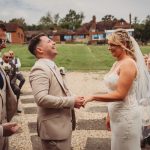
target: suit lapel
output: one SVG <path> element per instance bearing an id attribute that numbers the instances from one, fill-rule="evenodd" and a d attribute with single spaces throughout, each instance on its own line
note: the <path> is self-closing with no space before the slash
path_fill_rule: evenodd
<path id="1" fill-rule="evenodd" d="M 67 94 L 66 90 L 64 86 L 63 80 L 59 72 L 57 71 L 53 68 L 52 67 L 52 66 L 47 63 L 48 66 L 54 74 L 59 83 L 66 94 Z"/>

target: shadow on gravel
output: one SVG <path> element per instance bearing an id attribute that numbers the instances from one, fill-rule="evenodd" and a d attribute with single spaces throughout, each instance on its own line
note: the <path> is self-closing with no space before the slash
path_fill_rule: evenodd
<path id="1" fill-rule="evenodd" d="M 82 119 L 77 122 L 77 130 L 106 130 L 105 119 L 103 118 L 104 119 L 100 119 L 86 120 L 82 120 Z"/>
<path id="2" fill-rule="evenodd" d="M 110 150 L 111 148 L 111 140 L 108 138 L 88 138 L 86 144 L 85 150 Z"/>

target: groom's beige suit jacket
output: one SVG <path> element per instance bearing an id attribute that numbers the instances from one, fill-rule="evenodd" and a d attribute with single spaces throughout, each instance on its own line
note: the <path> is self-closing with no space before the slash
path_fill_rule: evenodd
<path id="1" fill-rule="evenodd" d="M 30 82 L 34 96 L 36 102 L 38 107 L 38 115 L 37 124 L 38 134 L 42 140 L 63 140 L 67 139 L 71 135 L 72 129 L 72 122 L 74 127 L 75 125 L 75 117 L 72 117 L 72 114 L 74 106 L 74 97 L 71 96 L 69 91 L 60 73 L 59 71 L 58 73 L 58 67 L 56 70 L 54 65 L 51 60 L 45 59 L 39 59 L 35 64 L 31 70 L 30 77 L 29 75 Z"/>

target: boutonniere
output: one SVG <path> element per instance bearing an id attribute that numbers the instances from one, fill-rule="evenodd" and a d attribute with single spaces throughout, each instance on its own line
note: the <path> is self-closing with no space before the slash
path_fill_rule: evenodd
<path id="1" fill-rule="evenodd" d="M 59 70 L 60 73 L 63 77 L 65 74 L 65 68 L 64 67 L 60 67 Z"/>

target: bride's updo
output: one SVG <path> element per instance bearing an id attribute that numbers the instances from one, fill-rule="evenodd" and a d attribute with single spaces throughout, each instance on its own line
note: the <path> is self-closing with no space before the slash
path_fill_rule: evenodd
<path id="1" fill-rule="evenodd" d="M 123 49 L 124 50 L 125 50 L 127 55 L 128 55 L 135 60 L 136 60 L 136 57 L 135 56 L 133 47 L 132 42 L 130 38 L 130 36 L 126 30 L 122 29 L 118 29 L 110 35 L 108 36 L 108 40 L 112 42 L 110 43 L 114 43 L 113 44 L 121 46 Z"/>

